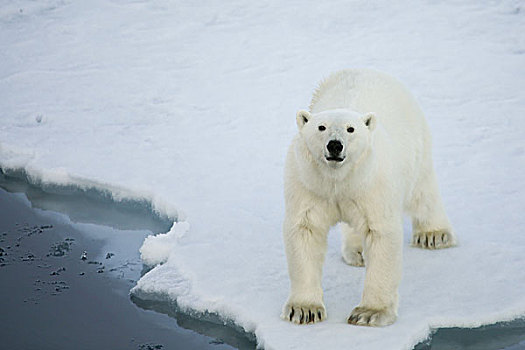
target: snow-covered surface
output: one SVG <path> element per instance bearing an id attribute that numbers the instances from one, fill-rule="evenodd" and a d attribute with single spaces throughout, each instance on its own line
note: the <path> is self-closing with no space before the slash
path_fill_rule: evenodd
<path id="1" fill-rule="evenodd" d="M 155 292 L 175 299 L 187 311 L 213 311 L 256 334 L 258 343 L 268 349 L 339 349 L 408 349 L 427 336 L 431 326 L 475 326 L 525 315 L 525 176 L 525 35 L 525 3 L 521 1 L 394 1 L 313 1 L 306 3 L 291 1 L 122 1 L 19 0 L 0 3 L 0 167 L 25 169 L 36 181 L 92 187 L 110 191 L 116 197 L 149 199 L 156 210 L 179 220 L 168 234 L 146 240 L 142 248 L 144 262 L 163 263 L 144 276 L 134 291 L 145 297 Z M 372 67 L 390 73 L 405 82 L 423 106 L 434 137 L 434 159 L 446 208 L 460 240 L 460 247 L 442 251 L 425 251 L 408 247 L 410 226 L 405 227 L 404 275 L 400 291 L 399 320 L 392 326 L 380 329 L 349 326 L 344 320 L 359 301 L 365 271 L 345 265 L 340 256 L 340 238 L 336 229 L 330 236 L 323 283 L 328 315 L 326 323 L 298 327 L 278 319 L 289 288 L 281 231 L 283 216 L 282 175 L 286 147 L 295 133 L 295 111 L 307 107 L 316 82 L 336 69 L 353 67 Z"/>

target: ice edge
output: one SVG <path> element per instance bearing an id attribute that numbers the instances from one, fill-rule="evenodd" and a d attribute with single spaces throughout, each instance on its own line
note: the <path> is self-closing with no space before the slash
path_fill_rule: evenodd
<path id="1" fill-rule="evenodd" d="M 163 300 L 167 299 L 175 304 L 176 309 L 191 317 L 230 327 L 239 332 L 244 332 L 247 337 L 257 343 L 257 348 L 264 348 L 264 340 L 257 336 L 256 325 L 252 322 L 241 322 L 233 317 L 219 311 L 220 307 L 211 309 L 199 310 L 186 305 L 181 306 L 177 300 L 184 295 L 190 295 L 190 280 L 177 270 L 177 274 L 180 283 L 186 286 L 184 293 L 159 293 L 155 291 L 145 291 L 140 286 L 143 282 L 143 278 L 167 261 L 172 251 L 167 246 L 165 253 L 161 259 L 153 259 L 146 253 L 149 241 L 158 244 L 157 238 L 164 236 L 174 243 L 189 230 L 189 224 L 183 211 L 160 197 L 150 193 L 142 194 L 114 184 L 100 182 L 77 176 L 72 176 L 62 168 L 42 170 L 29 166 L 29 161 L 20 162 L 20 159 L 25 158 L 23 154 L 19 154 L 18 164 L 14 164 L 7 159 L 12 158 L 14 151 L 5 158 L 0 160 L 0 174 L 18 179 L 43 189 L 50 186 L 55 186 L 72 190 L 79 190 L 85 192 L 92 189 L 102 197 L 111 199 L 117 204 L 124 201 L 134 201 L 145 203 L 153 215 L 168 218 L 172 223 L 170 230 L 166 233 L 155 233 L 147 237 L 140 249 L 142 262 L 149 270 L 130 291 L 130 295 L 142 299 Z M 5 155 L 5 145 L 0 143 L 0 157 Z"/>

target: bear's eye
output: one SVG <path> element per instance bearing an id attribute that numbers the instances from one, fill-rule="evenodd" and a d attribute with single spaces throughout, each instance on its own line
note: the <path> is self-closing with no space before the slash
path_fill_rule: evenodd
<path id="1" fill-rule="evenodd" d="M 321 125 L 318 127 L 319 131 L 323 131 L 326 130 L 326 127 L 322 125 Z"/>
<path id="2" fill-rule="evenodd" d="M 347 132 L 352 133 L 354 132 L 354 128 L 352 127 L 348 127 L 347 130 Z"/>

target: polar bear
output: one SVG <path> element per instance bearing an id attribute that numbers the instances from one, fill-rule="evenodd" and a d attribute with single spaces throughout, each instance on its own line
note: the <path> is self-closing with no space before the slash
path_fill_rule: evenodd
<path id="1" fill-rule="evenodd" d="M 408 213 L 412 219 L 413 233 L 412 246 L 431 249 L 451 247 L 456 244 L 456 238 L 445 212 L 439 192 L 431 156 L 431 137 L 422 112 L 409 91 L 397 80 L 383 73 L 366 69 L 350 69 L 334 73 L 321 83 L 313 95 L 309 111 L 300 110 L 296 116 L 298 131 L 288 151 L 285 169 L 285 216 L 283 232 L 290 282 L 290 293 L 281 315 L 283 319 L 299 324 L 316 323 L 326 318 L 321 281 L 329 227 L 342 221 L 343 243 L 342 251 L 344 260 L 350 265 L 366 267 L 364 288 L 360 304 L 351 311 L 347 323 L 370 326 L 385 326 L 393 323 L 397 317 L 398 291 L 402 271 L 403 213 Z"/>

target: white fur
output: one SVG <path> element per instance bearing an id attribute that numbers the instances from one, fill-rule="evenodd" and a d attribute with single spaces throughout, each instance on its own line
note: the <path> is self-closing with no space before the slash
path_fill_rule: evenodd
<path id="1" fill-rule="evenodd" d="M 360 305 L 351 312 L 348 322 L 360 325 L 383 326 L 393 323 L 397 317 L 398 299 L 398 286 L 401 280 L 402 244 L 402 214 L 406 211 L 413 219 L 413 245 L 431 249 L 452 246 L 456 241 L 442 204 L 437 185 L 431 157 L 431 137 L 423 115 L 414 98 L 402 84 L 388 75 L 370 70 L 344 70 L 333 74 L 321 84 L 314 94 L 309 111 L 298 111 L 296 118 L 299 132 L 291 144 L 287 157 L 285 173 L 285 192 L 286 212 L 283 230 L 291 287 L 290 295 L 283 309 L 282 318 L 295 323 L 309 323 L 321 321 L 326 317 L 321 280 L 328 231 L 331 226 L 343 221 L 343 259 L 352 266 L 366 265 L 365 285 Z M 327 143 L 331 140 L 337 140 L 343 145 L 342 162 L 328 161 Z M 348 132 L 349 126 L 355 130 Z M 326 129 L 319 131 L 321 125 Z"/>

